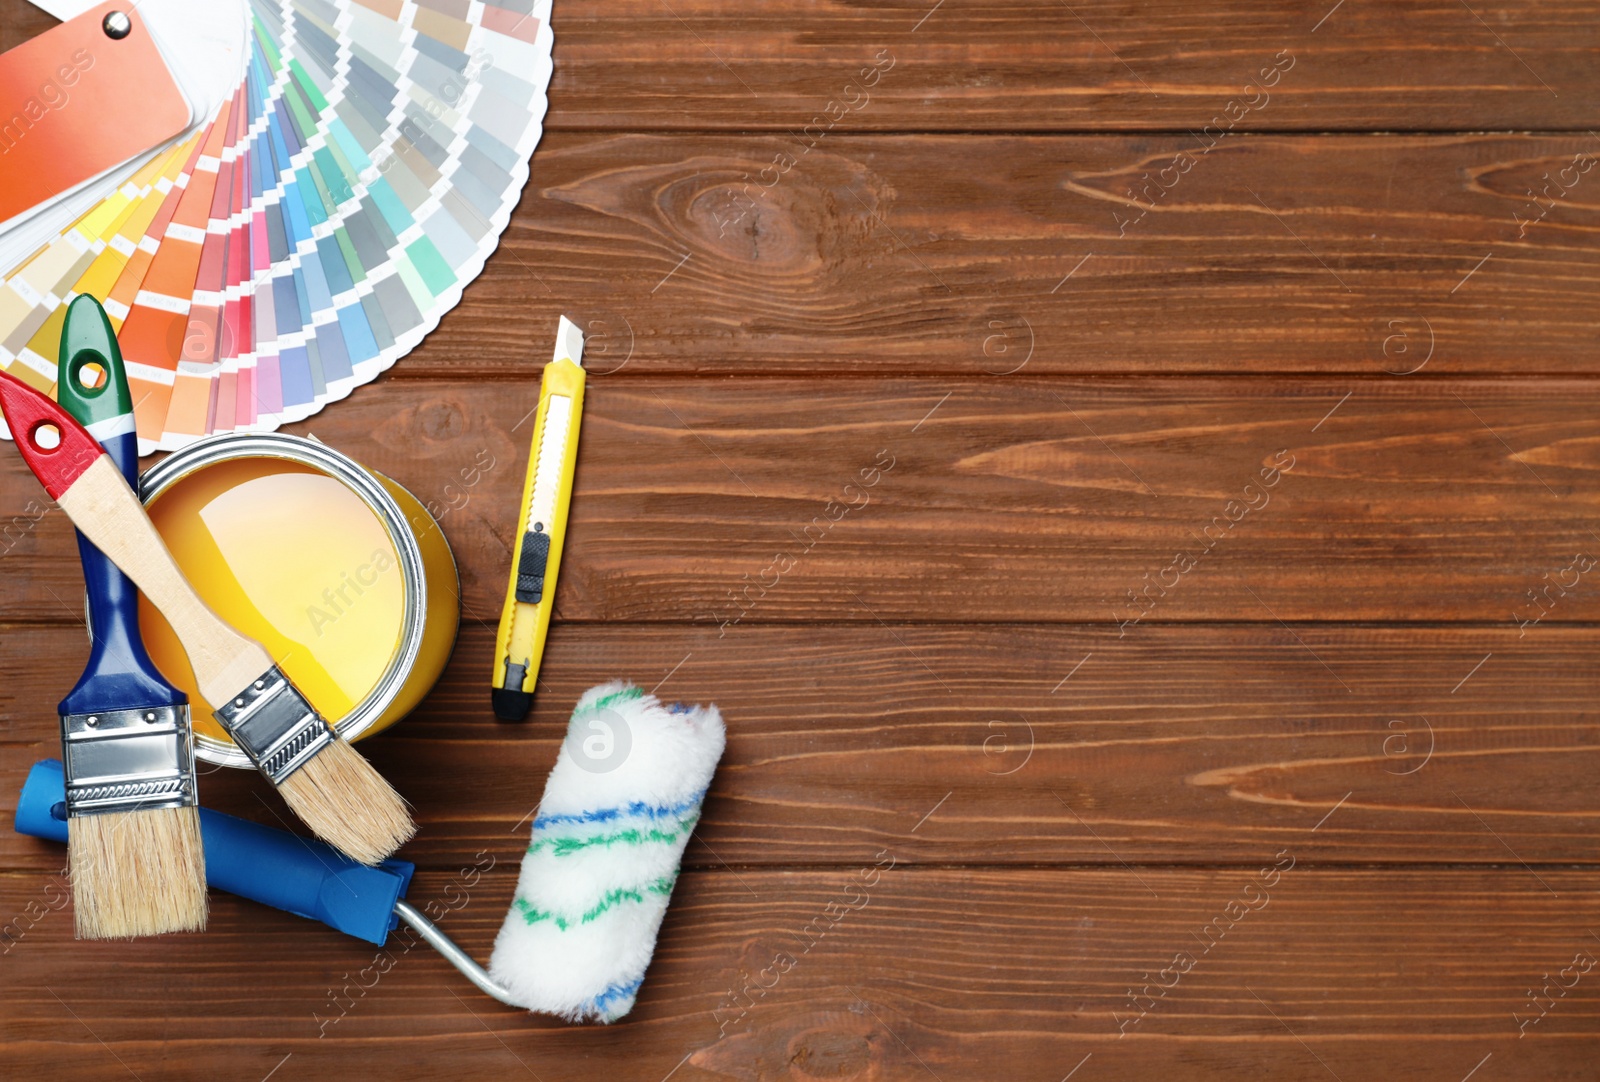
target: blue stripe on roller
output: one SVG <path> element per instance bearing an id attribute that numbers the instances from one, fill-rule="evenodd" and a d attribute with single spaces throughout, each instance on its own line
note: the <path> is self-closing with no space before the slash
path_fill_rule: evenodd
<path id="1" fill-rule="evenodd" d="M 705 789 L 683 802 L 667 805 L 653 805 L 642 802 L 633 802 L 625 806 L 604 808 L 573 814 L 557 814 L 541 816 L 534 820 L 533 831 L 563 824 L 588 824 L 610 822 L 626 816 L 658 819 L 680 815 L 701 805 L 706 795 Z"/>
<path id="2" fill-rule="evenodd" d="M 597 995 L 590 1001 L 590 1005 L 593 1010 L 602 1015 L 610 1014 L 608 1008 L 614 1003 L 634 996 L 642 985 L 643 976 L 631 981 L 612 985 Z"/>

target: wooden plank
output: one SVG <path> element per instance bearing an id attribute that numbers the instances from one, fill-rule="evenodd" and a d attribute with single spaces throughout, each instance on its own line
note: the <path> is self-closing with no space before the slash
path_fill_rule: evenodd
<path id="1" fill-rule="evenodd" d="M 1202 10 L 1176 0 L 1123 5 L 1095 0 L 1065 8 L 1048 0 L 1019 0 L 1002 6 L 911 0 L 868 6 L 837 0 L 778 0 L 755 7 L 718 0 L 620 0 L 614 3 L 568 3 L 555 6 L 556 61 L 548 126 L 554 130 L 822 130 L 1013 131 L 1198 130 L 1218 118 L 1255 130 L 1423 130 L 1588 129 L 1596 107 L 1591 53 L 1599 42 L 1592 3 L 1552 6 L 1521 0 L 1494 6 L 1308 6 L 1283 0 L 1247 0 Z M 9 48 L 54 24 L 24 0 L 5 0 L 0 5 L 0 47 Z"/>
<path id="2" fill-rule="evenodd" d="M 553 125 L 580 128 L 798 130 L 809 123 L 887 130 L 1195 130 L 1232 110 L 1255 128 L 1316 130 L 1381 129 L 1483 130 L 1561 126 L 1582 130 L 1593 125 L 1592 51 L 1599 43 L 1592 4 L 1539 5 L 1529 0 L 1494 5 L 1309 5 L 1277 0 L 1249 0 L 1201 8 L 1175 0 L 1130 5 L 1093 0 L 1064 7 L 1049 0 L 1018 0 L 1003 5 L 907 0 L 865 6 L 841 0 L 788 0 L 754 6 L 719 0 L 623 0 L 618 3 L 557 5 Z"/>
<path id="3" fill-rule="evenodd" d="M 1205 153 L 1189 134 L 1110 137 L 843 136 L 808 151 L 786 135 L 550 135 L 539 148 L 532 182 L 490 265 L 431 337 L 394 369 L 394 378 L 517 377 L 546 355 L 558 314 L 570 314 L 590 333 L 589 364 L 624 377 L 666 373 L 798 375 L 1338 372 L 1374 377 L 1412 373 L 1590 373 L 1600 278 L 1592 242 L 1600 206 L 1600 135 L 1367 136 L 1234 136 Z"/>
<path id="4" fill-rule="evenodd" d="M 905 862 L 933 864 L 1081 865 L 1246 863 L 1288 838 L 1307 863 L 1439 864 L 1596 861 L 1592 842 L 1600 817 L 1593 781 L 1600 729 L 1590 705 L 1600 697 L 1600 628 L 1548 626 L 1527 636 L 1487 629 L 1247 626 L 1151 627 L 1119 640 L 1114 632 L 1054 627 L 741 627 L 720 640 L 711 628 L 558 626 L 547 654 L 535 714 L 524 726 L 494 722 L 486 705 L 491 632 L 469 623 L 443 680 L 416 715 L 361 748 L 414 806 L 422 831 L 403 856 L 430 868 L 453 868 L 463 854 L 515 846 L 540 795 L 573 703 L 588 686 L 625 676 L 671 700 L 718 703 L 730 724 L 730 746 L 687 862 L 698 867 L 850 864 L 863 851 L 891 845 Z M 48 627 L 8 641 L 0 657 L 0 822 L 7 823 L 28 767 L 58 753 L 54 705 L 81 665 L 78 630 Z M 251 772 L 208 769 L 202 781 L 206 805 L 288 828 L 280 803 Z M 60 848 L 0 832 L 0 867 L 45 871 L 60 860 Z"/>
<path id="5" fill-rule="evenodd" d="M 1586 133 L 1554 136 L 1228 136 L 1206 154 L 1190 135 L 1053 137 L 912 137 L 841 135 L 812 149 L 786 135 L 550 135 L 540 148 L 532 182 L 497 254 L 437 332 L 395 369 L 395 378 L 514 378 L 545 353 L 558 314 L 569 313 L 587 329 L 595 370 L 622 375 L 698 372 L 725 374 L 1213 372 L 1484 373 L 1588 372 L 1600 284 L 1590 241 L 1595 226 L 1594 163 L 1600 140 Z"/>
<path id="6" fill-rule="evenodd" d="M 27 0 L 0 0 L 0 51 L 7 51 L 34 37 L 57 24 L 57 20 L 46 14 Z"/>
<path id="7" fill-rule="evenodd" d="M 1520 621 L 1593 621 L 1600 612 L 1574 560 L 1595 558 L 1600 386 L 1591 381 L 1105 380 L 1033 380 L 1020 376 L 974 380 L 592 380 L 557 611 L 562 620 L 695 622 L 710 627 L 777 621 L 1092 622 L 1126 630 L 1171 621 L 1487 621 L 1515 638 Z M 492 620 L 503 599 L 537 368 L 520 383 L 386 381 L 297 426 L 395 478 L 444 512 L 442 527 L 457 553 L 468 619 Z M 0 620 L 76 621 L 79 572 L 65 518 L 47 504 L 15 454 L 0 454 L 0 535 L 9 529 Z"/>
<path id="8" fill-rule="evenodd" d="M 1460 1078 L 1489 1055 L 1497 1078 L 1586 1078 L 1597 1051 L 1595 872 L 1540 870 L 1546 889 L 1523 869 L 1430 872 L 1303 868 L 1288 841 L 1247 870 L 978 871 L 889 867 L 894 854 L 865 851 L 852 869 L 689 873 L 681 878 L 639 1004 L 624 1023 L 604 1029 L 563 1025 L 487 1001 L 423 944 L 408 952 L 392 937 L 388 954 L 295 918 L 219 898 L 207 934 L 118 943 L 73 942 L 65 914 L 49 912 L 12 945 L 0 994 L 0 1069 L 9 1077 L 35 1077 L 59 1063 L 83 1079 L 262 1077 L 278 1063 L 289 1077 L 371 1077 L 376 1063 L 405 1063 L 407 1079 L 502 1078 L 534 1073 L 545 1082 L 595 1077 L 674 1078 L 859 1078 L 992 1080 L 996 1063 L 1034 1065 L 1033 1077 L 1123 1079 L 1350 1078 L 1379 1061 L 1386 1077 Z M 444 928 L 481 959 L 508 907 L 515 864 L 508 856 L 463 893 L 459 871 L 420 878 L 412 899 L 445 903 Z M 17 913 L 47 895 L 47 877 L 0 876 L 0 912 Z M 1530 1007 L 1549 975 L 1553 991 Z"/>

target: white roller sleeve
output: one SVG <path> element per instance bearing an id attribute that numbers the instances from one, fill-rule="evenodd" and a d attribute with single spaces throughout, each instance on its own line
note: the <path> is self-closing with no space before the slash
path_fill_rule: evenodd
<path id="1" fill-rule="evenodd" d="M 574 1020 L 613 1021 L 629 1012 L 649 964 L 679 865 L 725 743 L 724 725 L 716 707 L 666 706 L 634 686 L 617 682 L 594 688 L 580 698 L 536 816 L 513 903 L 495 943 L 489 971 L 524 1007 Z"/>

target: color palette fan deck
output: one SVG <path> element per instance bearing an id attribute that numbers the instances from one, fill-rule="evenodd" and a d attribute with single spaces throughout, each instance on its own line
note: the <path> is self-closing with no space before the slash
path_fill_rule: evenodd
<path id="1" fill-rule="evenodd" d="M 50 393 L 54 388 L 57 342 L 67 302 L 82 292 L 102 298 L 117 330 L 132 389 L 141 451 L 171 450 L 218 431 L 261 431 L 304 418 L 374 378 L 420 342 L 484 266 L 520 197 L 544 116 L 551 63 L 549 0 L 247 0 L 245 66 L 237 86 L 202 123 L 107 181 L 101 201 L 0 275 L 0 369 Z M 165 58 L 181 74 L 184 57 Z"/>

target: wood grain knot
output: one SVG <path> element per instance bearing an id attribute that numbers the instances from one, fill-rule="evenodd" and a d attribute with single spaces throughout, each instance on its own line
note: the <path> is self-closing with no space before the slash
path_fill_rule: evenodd
<path id="1" fill-rule="evenodd" d="M 893 220 L 895 194 L 891 185 L 874 170 L 825 148 L 788 138 L 767 139 L 737 152 L 706 152 L 686 159 L 667 156 L 671 145 L 624 138 L 610 144 L 616 152 L 647 150 L 652 159 L 544 190 L 547 198 L 588 210 L 633 234 L 643 230 L 650 256 L 637 264 L 637 283 L 652 294 L 670 280 L 675 289 L 691 281 L 723 298 L 737 299 L 747 317 L 777 306 L 787 309 L 802 299 L 815 319 L 814 300 L 848 272 L 858 277 L 898 257 L 903 244 L 914 248 L 930 236 L 917 222 Z"/>
<path id="2" fill-rule="evenodd" d="M 816 1028 L 800 1033 L 790 1040 L 788 1062 L 793 1075 L 798 1079 L 814 1079 L 835 1082 L 861 1077 L 870 1065 L 873 1057 L 871 1042 L 866 1034 L 831 1028 Z"/>
<path id="3" fill-rule="evenodd" d="M 1558 208 L 1600 210 L 1600 173 L 1593 170 L 1600 158 L 1600 145 L 1592 140 L 1584 140 L 1571 150 L 1519 160 L 1501 161 L 1467 170 L 1470 186 L 1476 190 L 1508 200 L 1517 213 L 1518 237 L 1526 235 L 1525 228 L 1543 220 L 1550 210 Z"/>
<path id="4" fill-rule="evenodd" d="M 471 429 L 472 423 L 465 405 L 452 395 L 433 395 L 414 406 L 397 411 L 377 428 L 376 435 L 386 447 L 402 449 L 409 455 L 420 457 L 417 445 L 419 441 L 429 444 L 453 444 Z"/>

